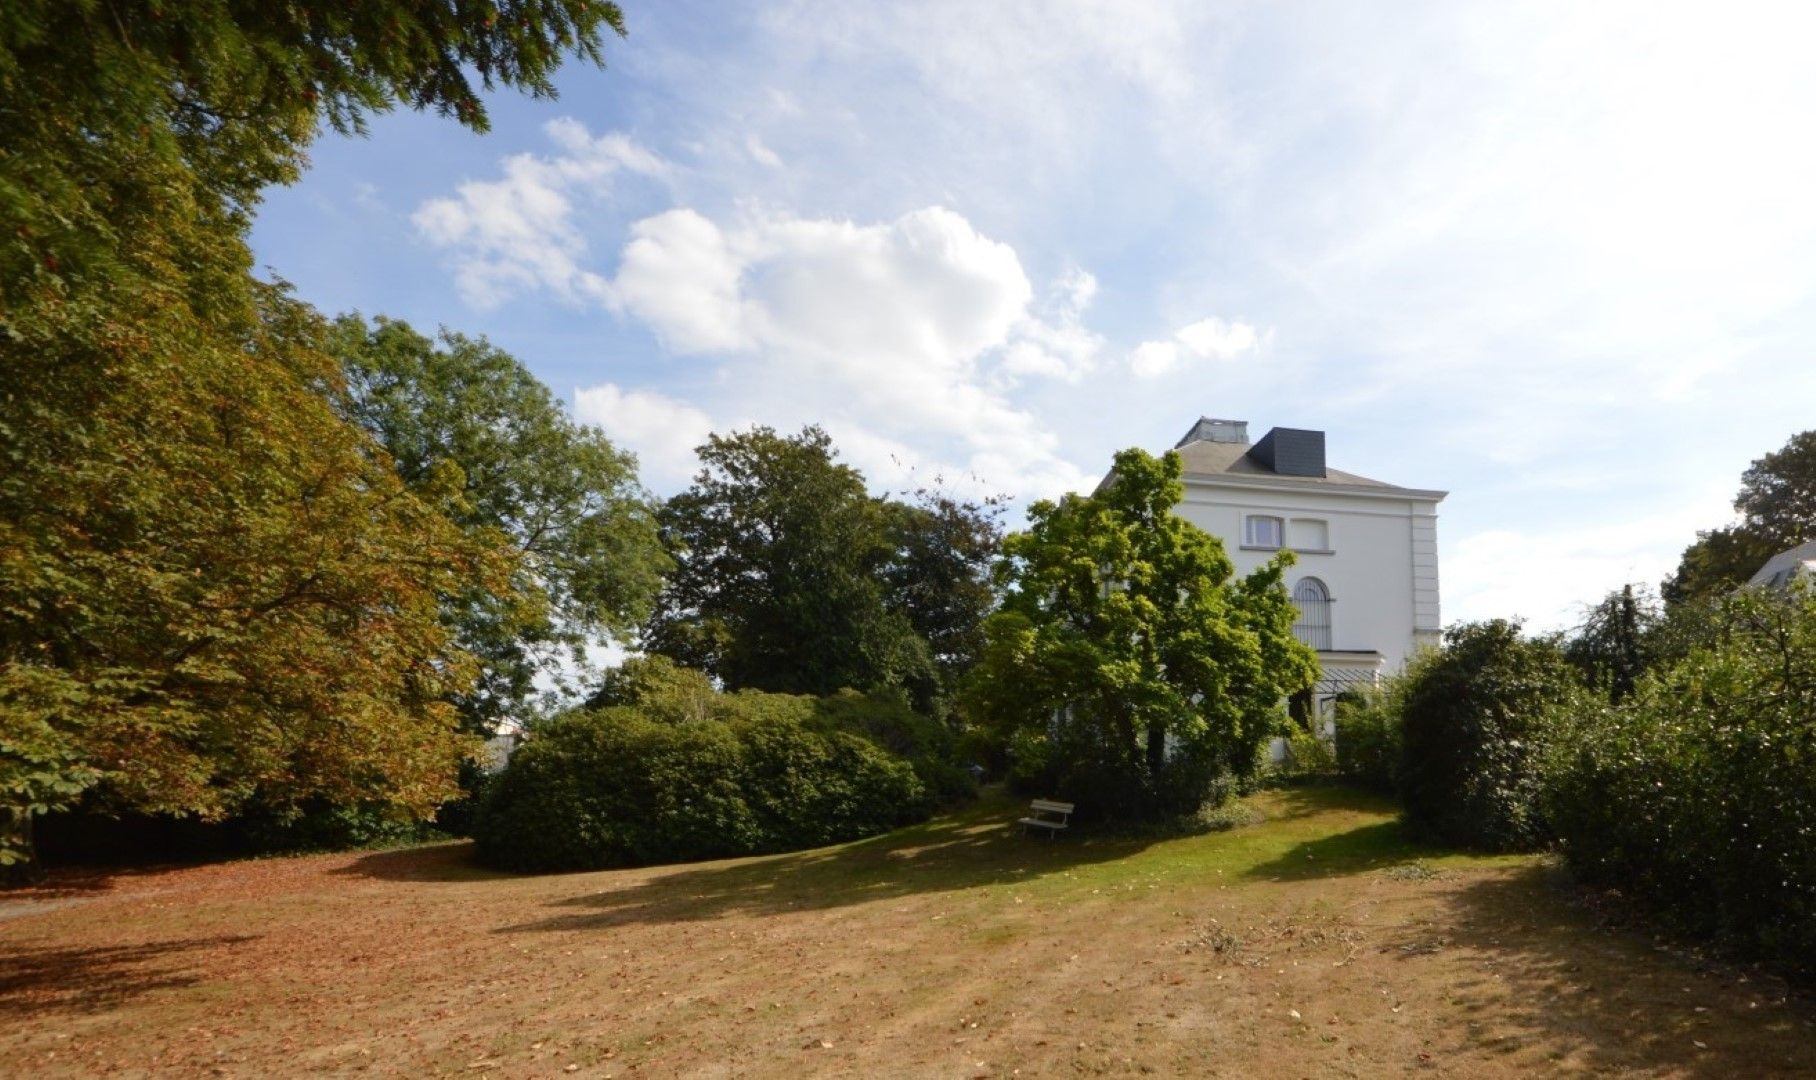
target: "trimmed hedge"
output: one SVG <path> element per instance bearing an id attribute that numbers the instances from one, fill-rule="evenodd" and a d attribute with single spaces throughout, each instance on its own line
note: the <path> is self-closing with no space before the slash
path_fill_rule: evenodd
<path id="1" fill-rule="evenodd" d="M 1547 809 L 1568 863 L 1579 876 L 1652 904 L 1685 928 L 1816 975 L 1816 595 L 1773 596 L 1747 590 L 1720 605 L 1716 633 L 1673 665 L 1641 681 L 1633 697 L 1588 719 L 1557 763 Z"/>
<path id="2" fill-rule="evenodd" d="M 490 787 L 475 833 L 481 860 L 502 868 L 533 871 L 592 869 L 792 850 L 867 837 L 930 817 L 942 799 L 975 793 L 968 777 L 940 757 L 939 729 L 893 697 L 847 693 L 824 699 L 753 692 L 710 696 L 704 709 L 675 710 L 660 701 L 569 712 L 537 727 Z M 689 702 L 702 700 L 689 686 Z"/>

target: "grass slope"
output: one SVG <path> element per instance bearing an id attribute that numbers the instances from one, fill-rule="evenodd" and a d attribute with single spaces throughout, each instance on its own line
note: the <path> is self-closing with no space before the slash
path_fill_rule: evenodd
<path id="1" fill-rule="evenodd" d="M 1061 1076 L 1108 1074 L 1285 1076 L 1514 1075 L 1540 1070 L 1642 1076 L 1791 1076 L 1816 1070 L 1816 1015 L 1768 978 L 1710 965 L 1598 925 L 1540 859 L 1463 857 L 1406 843 L 1387 804 L 1342 789 L 1310 788 L 1254 796 L 1263 824 L 1183 839 L 1021 838 L 1010 825 L 1021 806 L 999 799 L 887 837 L 812 852 L 675 867 L 519 878 L 477 870 L 461 845 L 54 879 L 48 887 L 0 899 L 0 1041 L 20 1075 L 260 1075 L 338 1072 L 522 1076 Z"/>

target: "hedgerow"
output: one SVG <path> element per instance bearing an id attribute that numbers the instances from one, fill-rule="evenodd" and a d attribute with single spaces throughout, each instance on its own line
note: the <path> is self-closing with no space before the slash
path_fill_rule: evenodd
<path id="1" fill-rule="evenodd" d="M 1601 710 L 1586 721 L 1559 759 L 1549 787 L 1548 814 L 1570 867 L 1585 880 L 1610 886 L 1658 908 L 1686 929 L 1724 939 L 1751 952 L 1816 971 L 1816 594 L 1775 595 L 1745 590 L 1716 606 L 1712 634 L 1675 663 L 1641 681 L 1634 695 L 1621 706 Z"/>

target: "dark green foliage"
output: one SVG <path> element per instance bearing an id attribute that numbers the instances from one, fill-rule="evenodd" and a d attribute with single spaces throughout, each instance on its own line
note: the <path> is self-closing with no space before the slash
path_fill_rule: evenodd
<path id="1" fill-rule="evenodd" d="M 937 716 L 949 716 L 959 684 L 981 657 L 985 641 L 984 622 L 1000 599 L 989 569 L 1000 553 L 1003 537 L 997 500 L 970 503 L 933 488 L 915 492 L 915 502 L 885 501 L 883 506 L 890 553 L 880 571 L 891 609 L 902 614 L 926 643 L 937 674 L 937 699 L 916 701 L 921 708 Z"/>
<path id="2" fill-rule="evenodd" d="M 702 672 L 680 666 L 663 655 L 629 657 L 621 666 L 605 671 L 600 687 L 586 700 L 586 707 L 596 709 L 614 706 L 636 706 L 653 719 L 674 723 L 708 719 L 716 715 L 721 707 L 721 697 L 709 678 Z"/>
<path id="3" fill-rule="evenodd" d="M 966 688 L 965 709 L 972 722 L 995 735 L 1011 753 L 1011 780 L 1024 789 L 1077 802 L 1081 817 L 1170 816 L 1197 811 L 1221 775 L 1253 772 L 1259 747 L 1285 723 L 1281 701 L 1314 683 L 1316 655 L 1291 634 L 1296 612 L 1280 582 L 1289 553 L 1239 581 L 1218 540 L 1173 513 L 1182 493 L 1179 457 L 1125 450 L 1115 457 L 1114 482 L 1093 495 L 1032 504 L 1028 531 L 1008 537 L 1000 573 L 1009 588 L 1003 611 L 987 621 L 984 653 Z"/>
<path id="4" fill-rule="evenodd" d="M 1749 952 L 1809 973 L 1816 972 L 1816 596 L 1804 591 L 1788 597 L 1749 590 L 1723 601 L 1711 615 L 1717 629 L 1711 640 L 1642 682 L 1632 699 L 1590 716 L 1558 762 L 1547 809 L 1565 855 L 1576 874 L 1658 907 L 1688 930 L 1721 938 Z"/>
<path id="5" fill-rule="evenodd" d="M 1397 794 L 1403 753 L 1401 725 L 1401 682 L 1397 679 L 1380 688 L 1367 691 L 1346 691 L 1335 699 L 1335 751 L 1337 771 L 1351 782 L 1383 794 Z"/>
<path id="6" fill-rule="evenodd" d="M 938 805 L 948 805 L 976 796 L 976 781 L 957 758 L 956 740 L 948 726 L 915 711 L 901 694 L 886 691 L 864 694 L 848 690 L 815 701 L 817 721 L 831 729 L 858 734 L 895 756 L 908 760 L 928 794 Z"/>
<path id="7" fill-rule="evenodd" d="M 1589 685 L 1604 692 L 1612 702 L 1618 703 L 1631 694 L 1638 680 L 1650 664 L 1654 638 L 1662 616 L 1659 605 L 1650 596 L 1628 584 L 1610 594 L 1590 610 L 1583 623 L 1565 645 L 1565 654 Z"/>
<path id="8" fill-rule="evenodd" d="M 860 838 L 929 817 L 936 805 L 911 764 L 862 736 L 833 726 L 812 698 L 748 692 L 720 697 L 713 718 L 675 722 L 652 719 L 639 707 L 622 706 L 570 712 L 538 726 L 493 785 L 476 833 L 482 860 L 504 868 L 535 871 L 599 868 L 790 850 Z"/>
<path id="9" fill-rule="evenodd" d="M 1682 601 L 1716 596 L 1743 583 L 1773 554 L 1816 537 L 1816 429 L 1796 434 L 1781 449 L 1755 460 L 1744 474 L 1734 505 L 1743 518 L 1737 525 L 1698 533 L 1698 540 L 1685 550 L 1677 572 L 1661 586 L 1664 599 L 1674 605 Z"/>
<path id="10" fill-rule="evenodd" d="M 612 674 L 589 709 L 573 711 L 537 727 L 492 786 L 476 832 L 483 858 L 496 865 L 525 870 L 573 869 L 695 859 L 797 849 L 858 838 L 927 818 L 936 807 L 976 794 L 972 780 L 951 759 L 951 736 L 944 726 L 911 710 L 899 694 L 842 692 L 823 698 L 746 691 L 719 694 L 702 675 L 655 656 L 634 660 Z"/>
<path id="11" fill-rule="evenodd" d="M 943 711 L 954 681 L 974 662 L 981 620 L 994 600 L 987 573 L 999 533 L 992 508 L 926 493 L 913 505 L 870 497 L 860 472 L 839 462 L 827 434 L 815 426 L 789 437 L 761 427 L 729 435 L 713 435 L 698 452 L 704 466 L 689 489 L 671 499 L 660 513 L 662 534 L 678 566 L 666 582 L 643 634 L 644 648 L 713 675 L 725 688 L 825 695 L 843 689 L 899 688 L 923 711 Z"/>
<path id="12" fill-rule="evenodd" d="M 1488 850 L 1530 850 L 1549 839 L 1540 804 L 1545 758 L 1560 724 L 1586 707 L 1586 693 L 1556 639 L 1522 637 L 1518 622 L 1497 620 L 1455 625 L 1445 632 L 1443 649 L 1413 659 L 1403 678 L 1401 786 L 1408 826 L 1421 837 Z"/>
<path id="13" fill-rule="evenodd" d="M 365 116 L 401 105 L 437 111 L 479 131 L 488 127 L 483 94 L 501 84 L 540 97 L 554 96 L 552 74 L 568 54 L 601 63 L 603 38 L 624 29 L 617 5 L 595 0 L 507 0 L 483 5 L 450 0 L 374 0 L 358 3 L 287 4 L 252 0 L 199 0 L 178 4 L 147 0 L 11 0 L 0 8 L 0 225 L 0 299 L 14 287 L 113 276 L 124 268 L 116 256 L 141 239 L 132 227 L 138 211 L 166 199 L 171 181 L 204 192 L 204 216 L 230 215 L 241 227 L 264 186 L 295 180 L 322 120 L 342 131 L 362 131 Z"/>
<path id="14" fill-rule="evenodd" d="M 742 794 L 743 764 L 740 743 L 728 725 L 713 723 L 676 725 L 654 722 L 629 707 L 567 713 L 539 726 L 493 785 L 475 832 L 480 857 L 490 865 L 519 870 L 570 870 L 709 858 L 761 849 L 758 825 Z"/>
<path id="15" fill-rule="evenodd" d="M 556 398 L 517 359 L 484 341 L 445 331 L 434 341 L 400 321 L 343 316 L 334 323 L 331 347 L 346 373 L 347 391 L 341 405 L 349 418 L 374 436 L 407 486 L 421 488 L 451 463 L 462 478 L 458 522 L 472 533 L 499 536 L 519 553 L 511 595 L 471 587 L 443 599 L 444 617 L 460 646 L 480 660 L 480 681 L 458 700 L 468 730 L 489 736 L 502 721 L 527 714 L 538 674 L 549 676 L 559 653 L 578 666 L 590 640 L 631 632 L 647 615 L 668 561 L 657 537 L 653 506 L 637 482 L 634 459 L 614 447 L 598 429 L 575 422 Z"/>

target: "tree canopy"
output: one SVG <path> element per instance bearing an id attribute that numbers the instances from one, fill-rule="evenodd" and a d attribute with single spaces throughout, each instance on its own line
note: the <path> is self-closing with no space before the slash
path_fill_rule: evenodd
<path id="1" fill-rule="evenodd" d="M 86 791 L 113 807 L 219 816 L 253 799 L 280 810 L 309 798 L 372 800 L 420 815 L 450 792 L 461 744 L 447 698 L 467 685 L 473 666 L 441 627 L 438 597 L 467 587 L 511 591 L 516 556 L 500 536 L 457 528 L 459 483 L 438 474 L 409 490 L 329 403 L 341 386 L 320 316 L 252 275 L 246 232 L 260 189 L 295 177 L 319 123 L 357 130 L 365 115 L 400 104 L 438 110 L 483 130 L 480 90 L 496 84 L 547 95 L 553 68 L 566 53 L 598 60 L 603 32 L 620 29 L 616 7 L 587 0 L 390 0 L 358 5 L 291 5 L 225 0 L 170 5 L 153 0 L 21 0 L 0 8 L 0 496 L 0 863 L 28 853 L 31 817 Z"/>
<path id="2" fill-rule="evenodd" d="M 1281 582 L 1290 552 L 1239 580 L 1218 539 L 1173 513 L 1183 494 L 1177 453 L 1156 457 L 1134 448 L 1116 454 L 1112 482 L 1094 494 L 1033 503 L 1028 528 L 1007 538 L 1000 572 L 1009 589 L 1002 610 L 987 622 L 985 652 L 967 687 L 966 708 L 972 719 L 1011 740 L 1051 793 L 1074 797 L 1091 812 L 1141 814 L 1195 810 L 1220 775 L 1252 772 L 1261 744 L 1283 724 L 1285 699 L 1316 681 L 1317 656 L 1291 633 L 1296 612 Z"/>
<path id="3" fill-rule="evenodd" d="M 1677 571 L 1663 583 L 1661 594 L 1672 604 L 1719 594 L 1744 583 L 1771 555 L 1816 537 L 1816 429 L 1793 436 L 1785 446 L 1754 461 L 1744 473 L 1734 505 L 1741 517 L 1739 524 L 1698 533 L 1698 539 L 1684 551 Z"/>
<path id="4" fill-rule="evenodd" d="M 192 189 L 205 212 L 243 226 L 262 188 L 298 177 L 307 146 L 323 121 L 338 131 L 361 131 L 368 115 L 401 105 L 433 110 L 481 132 L 489 126 L 482 93 L 500 85 L 542 97 L 553 96 L 552 73 L 569 54 L 602 64 L 604 38 L 625 31 L 619 7 L 601 0 L 376 0 L 354 4 L 290 4 L 245 0 L 193 0 L 180 5 L 148 0 L 13 0 L 0 11 L 0 219 L 8 225 L 0 244 L 0 288 L 132 271 L 120 249 L 136 240 L 142 212 L 163 206 L 173 184 Z"/>
<path id="5" fill-rule="evenodd" d="M 444 599 L 444 613 L 459 645 L 480 659 L 480 683 L 459 701 L 470 728 L 487 734 L 502 720 L 525 714 L 537 674 L 557 672 L 558 651 L 571 663 L 582 663 L 585 645 L 602 637 L 627 635 L 646 618 L 668 561 L 657 537 L 654 507 L 637 482 L 634 458 L 614 447 L 599 429 L 575 422 L 550 392 L 515 358 L 485 341 L 445 331 L 433 341 L 400 321 L 345 316 L 334 322 L 332 342 L 347 380 L 346 413 L 375 437 L 406 486 L 420 491 L 451 465 L 459 470 L 461 499 L 454 519 L 470 532 L 503 534 L 517 554 L 515 587 L 504 595 L 474 585 Z"/>
<path id="6" fill-rule="evenodd" d="M 812 426 L 791 437 L 760 427 L 728 435 L 713 435 L 699 451 L 703 467 L 690 487 L 667 502 L 660 515 L 663 535 L 677 563 L 644 630 L 643 647 L 719 678 L 727 688 L 825 695 L 843 688 L 901 687 L 924 709 L 935 711 L 943 692 L 974 659 L 982 617 L 994 601 L 987 571 L 1000 534 L 991 508 L 930 492 L 913 504 L 872 497 L 859 471 L 838 461 L 828 434 Z"/>

